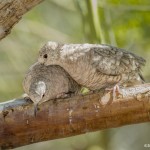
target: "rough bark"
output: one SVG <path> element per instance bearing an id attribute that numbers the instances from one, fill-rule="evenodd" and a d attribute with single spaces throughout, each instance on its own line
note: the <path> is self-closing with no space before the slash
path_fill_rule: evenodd
<path id="1" fill-rule="evenodd" d="M 124 125 L 146 122 L 150 121 L 150 83 L 122 90 L 123 95 L 119 94 L 114 101 L 112 98 L 112 94 L 108 91 L 103 90 L 97 93 L 89 94 L 84 96 L 82 95 L 72 97 L 64 99 L 51 100 L 40 105 L 36 117 L 34 115 L 34 109 L 31 101 L 23 99 L 18 99 L 6 102 L 0 104 L 0 148 L 2 149 L 13 148 L 38 142 L 43 141 L 72 136 L 94 131 L 123 126 Z"/>
<path id="2" fill-rule="evenodd" d="M 43 1 L 44 0 L 0 0 L 0 40 L 9 34 L 13 26 L 18 22 L 19 22 L 23 14 L 24 14 L 30 10 L 31 8 L 35 6 L 39 3 Z"/>

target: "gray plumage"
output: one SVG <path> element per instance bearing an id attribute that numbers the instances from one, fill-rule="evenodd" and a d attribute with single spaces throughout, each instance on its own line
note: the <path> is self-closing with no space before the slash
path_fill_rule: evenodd
<path id="1" fill-rule="evenodd" d="M 141 68 L 145 63 L 145 61 L 143 58 L 136 55 L 132 53 L 122 49 L 108 45 L 92 44 L 62 44 L 55 42 L 49 42 L 43 46 L 39 53 L 39 56 L 38 61 L 46 65 L 59 65 L 64 68 L 77 83 L 86 87 L 92 90 L 100 89 L 107 86 L 114 85 L 118 83 L 121 85 L 126 86 L 143 83 L 143 78 L 140 72 Z"/>
<path id="2" fill-rule="evenodd" d="M 79 92 L 81 87 L 76 83 L 64 69 L 59 66 L 55 65 L 50 66 L 46 66 L 39 63 L 34 63 L 36 64 L 32 65 L 27 73 L 23 82 L 23 87 L 26 94 L 28 94 L 28 95 L 34 103 L 35 105 L 37 104 L 41 104 L 41 103 L 49 100 L 52 99 L 58 98 L 68 93 L 77 93 Z"/>

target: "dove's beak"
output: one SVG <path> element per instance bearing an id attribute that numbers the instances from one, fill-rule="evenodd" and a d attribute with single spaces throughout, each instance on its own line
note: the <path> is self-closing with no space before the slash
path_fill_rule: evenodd
<path id="1" fill-rule="evenodd" d="M 41 64 L 44 64 L 44 60 L 42 58 L 38 58 L 38 62 Z"/>

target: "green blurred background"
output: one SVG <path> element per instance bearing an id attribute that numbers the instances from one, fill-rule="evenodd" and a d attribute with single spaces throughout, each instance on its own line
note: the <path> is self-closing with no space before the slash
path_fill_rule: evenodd
<path id="1" fill-rule="evenodd" d="M 1 41 L 0 46 L 0 97 L 1 95 L 0 101 L 4 101 L 19 97 L 23 94 L 22 82 L 25 74 L 31 64 L 32 64 L 37 60 L 38 52 L 44 43 L 50 40 L 68 43 L 106 43 L 129 50 L 145 58 L 147 61 L 146 65 L 143 69 L 143 75 L 148 83 L 150 80 L 150 38 L 150 0 L 60 0 L 46 0 L 23 16 L 22 20 L 14 27 L 10 35 Z M 49 150 L 140 150 L 149 149 L 144 147 L 144 144 L 150 144 L 150 126 L 148 123 L 142 124 L 134 125 L 87 134 L 59 140 L 44 142 L 18 148 L 18 150 L 42 150 L 40 149 Z"/>

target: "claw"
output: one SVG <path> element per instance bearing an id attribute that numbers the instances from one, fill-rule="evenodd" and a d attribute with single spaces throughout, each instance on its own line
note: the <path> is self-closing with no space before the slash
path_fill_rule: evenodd
<path id="1" fill-rule="evenodd" d="M 116 96 L 118 93 L 121 94 L 119 86 L 116 84 L 113 88 L 113 100 L 117 99 L 116 98 Z"/>

